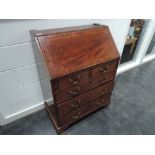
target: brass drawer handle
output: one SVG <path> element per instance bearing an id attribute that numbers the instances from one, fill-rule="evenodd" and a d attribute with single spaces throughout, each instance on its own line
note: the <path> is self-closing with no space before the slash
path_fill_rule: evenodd
<path id="1" fill-rule="evenodd" d="M 80 79 L 80 74 L 75 81 L 71 78 L 68 79 L 68 80 L 71 85 L 75 85 L 79 83 Z"/>
<path id="2" fill-rule="evenodd" d="M 72 113 L 71 117 L 74 119 L 76 119 L 80 117 L 80 112 L 79 110 L 77 115 L 73 115 Z"/>
<path id="3" fill-rule="evenodd" d="M 96 102 L 97 106 L 98 105 L 102 104 L 100 102 Z"/>
<path id="4" fill-rule="evenodd" d="M 102 103 L 106 102 L 105 101 L 105 99 L 102 99 Z"/>
<path id="5" fill-rule="evenodd" d="M 107 66 L 102 66 L 100 69 L 100 70 L 104 75 L 106 73 L 109 68 L 108 64 Z"/>
<path id="6" fill-rule="evenodd" d="M 75 85 L 79 83 L 79 81 L 74 81 L 71 79 L 69 79 L 69 82 L 73 85 Z"/>
<path id="7" fill-rule="evenodd" d="M 80 87 L 78 87 L 75 91 L 71 90 L 69 92 L 70 95 L 74 96 L 78 94 L 80 90 Z"/>
<path id="8" fill-rule="evenodd" d="M 102 99 L 102 102 L 97 101 L 96 104 L 98 105 L 102 105 L 105 101 L 106 100 Z"/>
<path id="9" fill-rule="evenodd" d="M 70 104 L 72 108 L 76 108 L 80 106 L 81 105 L 79 105 L 81 101 L 80 98 L 77 102 L 73 103 Z"/>

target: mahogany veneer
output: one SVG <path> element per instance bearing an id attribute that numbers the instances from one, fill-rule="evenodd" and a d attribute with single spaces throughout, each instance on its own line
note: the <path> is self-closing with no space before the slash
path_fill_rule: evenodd
<path id="1" fill-rule="evenodd" d="M 35 31 L 35 38 L 47 66 L 48 71 L 51 79 L 52 95 L 53 93 L 54 104 L 50 107 L 45 101 L 45 106 L 56 129 L 58 134 L 75 122 L 91 113 L 100 108 L 107 106 L 110 102 L 110 98 L 112 90 L 114 85 L 114 81 L 119 60 L 119 55 L 117 49 L 110 32 L 108 27 L 103 25 L 87 25 L 85 26 L 80 26 L 48 30 L 39 31 Z"/>

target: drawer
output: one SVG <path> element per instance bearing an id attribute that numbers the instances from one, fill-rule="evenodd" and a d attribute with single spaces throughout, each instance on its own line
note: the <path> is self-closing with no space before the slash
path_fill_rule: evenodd
<path id="1" fill-rule="evenodd" d="M 79 85 L 72 87 L 67 88 L 59 91 L 60 92 L 55 93 L 55 98 L 56 104 L 59 104 L 63 102 L 76 97 L 82 94 L 83 93 L 84 93 L 96 87 L 97 86 L 101 85 L 100 79 L 97 79 L 97 80 L 89 84 L 80 86 L 81 85 Z"/>
<path id="2" fill-rule="evenodd" d="M 107 94 L 97 99 L 92 101 L 93 102 L 90 102 L 87 104 L 81 107 L 76 109 L 77 110 L 74 110 L 70 113 L 62 117 L 60 117 L 60 125 L 63 126 L 67 124 L 70 124 L 78 120 L 92 112 L 100 108 L 108 105 L 110 100 L 110 95 L 112 94 Z"/>
<path id="3" fill-rule="evenodd" d="M 110 81 L 112 82 L 109 82 L 105 84 L 93 89 L 71 99 L 61 103 L 57 105 L 58 112 L 59 116 L 62 116 L 72 111 L 77 108 L 78 108 L 91 101 L 94 100 L 99 97 L 103 95 L 112 91 L 114 85 L 114 81 Z"/>
<path id="4" fill-rule="evenodd" d="M 81 85 L 89 83 L 89 71 L 84 71 L 84 72 L 73 74 L 69 76 L 67 76 L 64 78 L 59 79 L 58 82 L 58 90 L 65 89 L 63 88 L 71 87 L 77 85 Z"/>
<path id="5" fill-rule="evenodd" d="M 108 63 L 102 64 L 100 65 L 94 68 L 93 67 L 92 74 L 92 80 L 93 80 L 99 83 L 104 83 L 110 80 L 114 79 L 116 73 L 118 62 L 119 61 L 113 61 Z"/>

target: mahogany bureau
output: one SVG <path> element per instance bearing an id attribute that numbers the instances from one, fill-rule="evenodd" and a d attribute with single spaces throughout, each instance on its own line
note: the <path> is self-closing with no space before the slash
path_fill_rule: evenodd
<path id="1" fill-rule="evenodd" d="M 111 34 L 109 30 L 108 26 L 100 25 L 87 25 L 83 26 L 79 26 L 47 30 L 35 31 L 35 38 L 42 55 L 44 59 L 49 73 L 54 103 L 55 104 L 49 105 L 45 101 L 45 107 L 52 121 L 57 133 L 61 133 L 65 129 L 80 119 L 93 112 L 100 108 L 105 107 L 110 104 L 110 98 L 112 90 L 114 85 L 114 81 L 119 60 L 119 55 Z"/>

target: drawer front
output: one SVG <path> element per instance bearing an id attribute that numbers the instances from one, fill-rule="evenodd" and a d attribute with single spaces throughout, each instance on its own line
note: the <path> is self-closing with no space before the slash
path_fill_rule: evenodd
<path id="1" fill-rule="evenodd" d="M 84 71 L 84 72 L 71 75 L 64 78 L 58 80 L 58 90 L 65 89 L 63 88 L 71 87 L 77 85 L 81 85 L 89 83 L 89 71 Z"/>
<path id="2" fill-rule="evenodd" d="M 119 61 L 113 61 L 108 63 L 102 64 L 100 65 L 94 68 L 93 67 L 92 74 L 92 80 L 95 80 L 100 83 L 103 83 L 108 81 L 114 79 L 116 73 L 118 62 Z"/>
<path id="3" fill-rule="evenodd" d="M 78 108 L 91 101 L 94 100 L 99 97 L 107 93 L 110 93 L 112 90 L 114 85 L 114 81 L 110 81 L 112 82 L 109 82 L 105 84 L 93 89 L 71 99 L 57 105 L 57 109 L 58 109 L 59 116 L 62 116 L 72 111 L 77 108 Z"/>
<path id="4" fill-rule="evenodd" d="M 75 122 L 81 118 L 96 110 L 100 108 L 108 105 L 110 100 L 110 95 L 112 94 L 107 94 L 103 96 L 91 102 L 90 102 L 82 107 L 78 108 L 67 115 L 64 116 L 60 118 L 60 125 L 63 126 L 67 124 L 71 124 L 71 123 Z"/>

